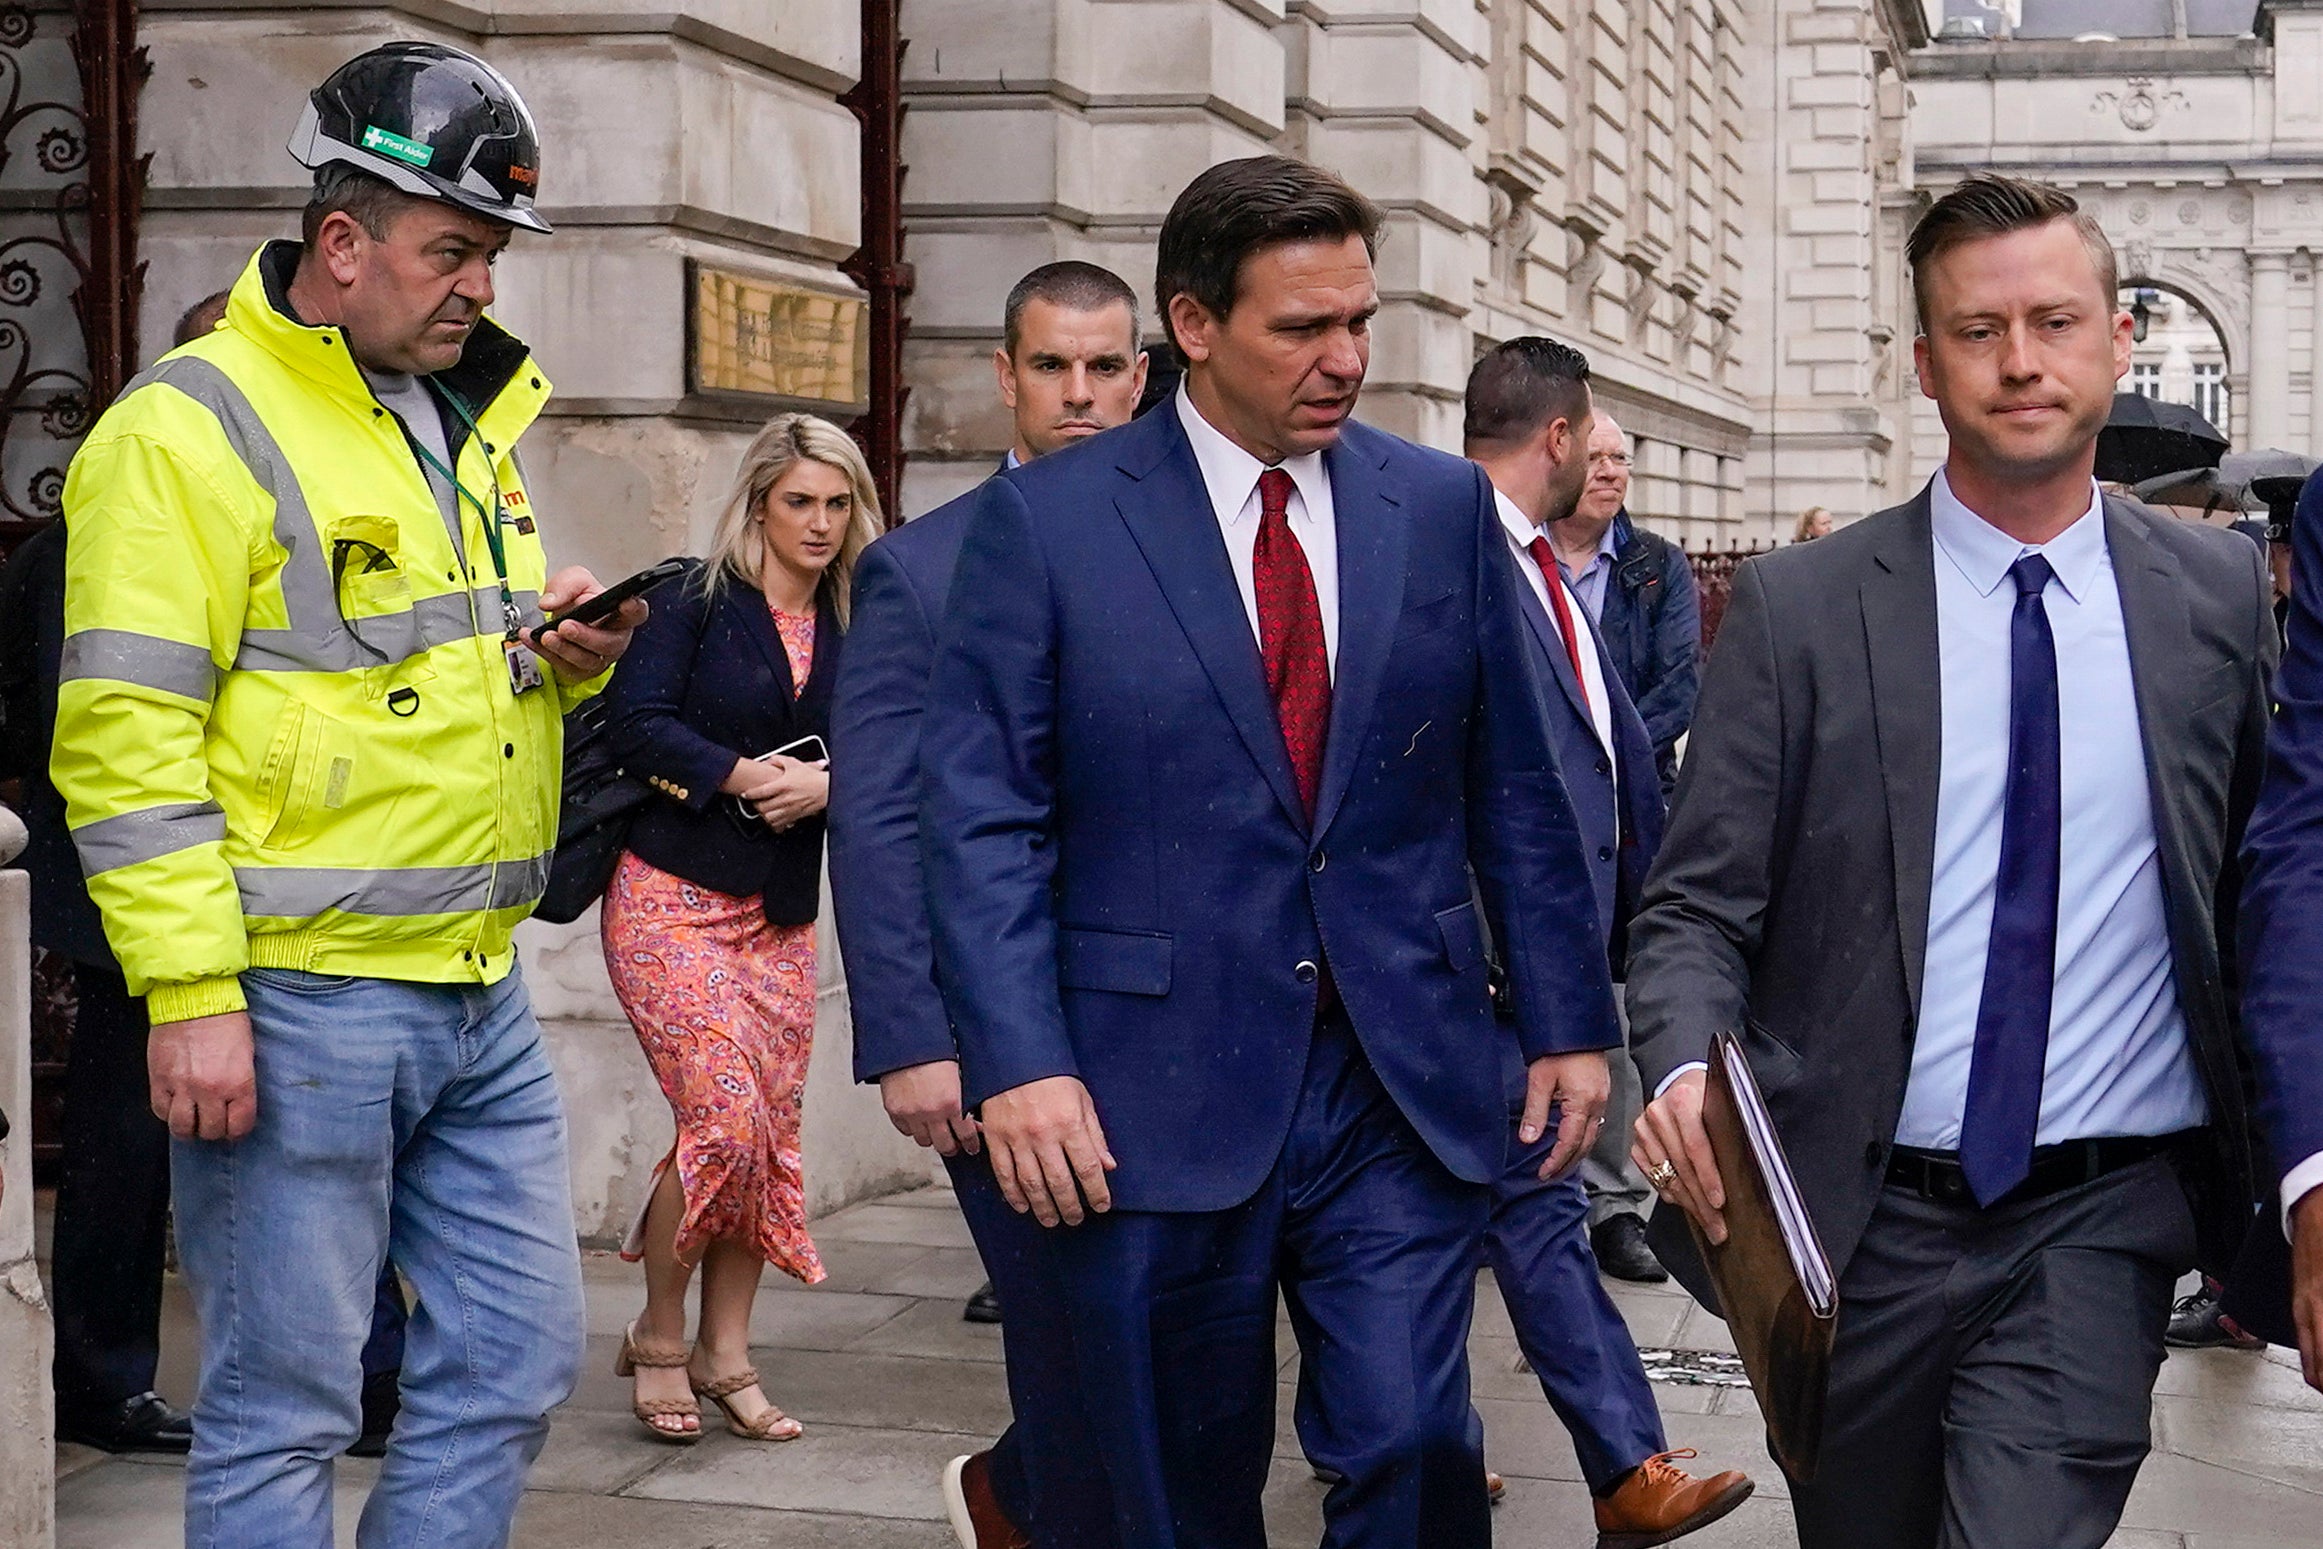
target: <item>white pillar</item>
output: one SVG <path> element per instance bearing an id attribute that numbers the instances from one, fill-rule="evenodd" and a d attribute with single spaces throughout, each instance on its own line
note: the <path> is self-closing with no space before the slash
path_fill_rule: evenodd
<path id="1" fill-rule="evenodd" d="M 2281 253 L 2251 254 L 2251 308 L 2248 435 L 2235 438 L 2243 450 L 2284 446 L 2289 436 L 2288 389 L 2289 363 L 2287 334 L 2289 285 L 2288 255 Z"/>
<path id="2" fill-rule="evenodd" d="M 2311 324 L 2309 421 L 2307 439 L 2304 445 L 2295 449 L 2314 457 L 2323 446 L 2323 254 L 2310 263 L 2312 320 Z"/>

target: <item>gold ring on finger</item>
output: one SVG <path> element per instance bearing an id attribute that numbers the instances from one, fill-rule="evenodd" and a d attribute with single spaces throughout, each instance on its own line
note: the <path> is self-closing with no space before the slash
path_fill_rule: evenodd
<path id="1" fill-rule="evenodd" d="M 1646 1173 L 1646 1180 L 1659 1192 L 1666 1192 L 1677 1182 L 1677 1171 L 1669 1161 L 1665 1160 L 1658 1163 Z"/>

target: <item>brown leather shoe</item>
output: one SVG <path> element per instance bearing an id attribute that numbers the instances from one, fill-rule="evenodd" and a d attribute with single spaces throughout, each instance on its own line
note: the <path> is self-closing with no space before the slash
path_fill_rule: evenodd
<path id="1" fill-rule="evenodd" d="M 942 1475 L 942 1490 L 950 1523 L 962 1549 L 1032 1549 L 1032 1539 L 1003 1510 L 993 1492 L 989 1480 L 989 1451 L 953 1458 Z"/>
<path id="2" fill-rule="evenodd" d="M 1694 1449 L 1682 1449 L 1655 1455 L 1645 1460 L 1611 1496 L 1596 1501 L 1597 1549 L 1647 1549 L 1672 1542 L 1727 1515 L 1751 1495 L 1755 1484 L 1740 1471 L 1728 1471 L 1703 1479 L 1694 1479 L 1670 1460 L 1696 1457 Z"/>

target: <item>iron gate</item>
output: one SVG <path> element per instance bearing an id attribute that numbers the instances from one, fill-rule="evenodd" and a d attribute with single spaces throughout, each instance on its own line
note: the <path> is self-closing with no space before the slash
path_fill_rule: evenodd
<path id="1" fill-rule="evenodd" d="M 135 156 L 135 102 L 151 66 L 134 39 L 135 0 L 33 0 L 0 5 L 0 554 L 59 515 L 66 468 L 83 435 L 133 372 L 143 267 L 136 259 L 136 231 L 148 158 Z M 34 954 L 32 1129 L 36 1171 L 53 1165 L 73 1010 L 70 970 L 59 958 Z"/>

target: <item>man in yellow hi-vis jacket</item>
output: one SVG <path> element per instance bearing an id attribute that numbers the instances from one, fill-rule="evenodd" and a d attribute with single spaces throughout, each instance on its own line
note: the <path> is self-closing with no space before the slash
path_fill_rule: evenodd
<path id="1" fill-rule="evenodd" d="M 584 1324 L 559 1101 L 510 942 L 544 883 L 556 834 L 563 711 L 598 687 L 645 611 L 637 601 L 599 627 L 542 622 L 601 588 L 581 569 L 550 575 L 513 447 L 549 393 L 526 348 L 486 318 L 493 261 L 517 226 L 536 231 L 537 136 L 515 89 L 478 59 L 438 45 L 397 43 L 353 59 L 315 91 L 290 148 L 317 175 L 300 242 L 270 243 L 243 272 L 219 329 L 162 359 L 104 415 L 68 473 L 66 636 L 52 767 L 84 869 L 132 991 L 149 997 L 152 1103 L 171 1126 L 177 1242 L 202 1325 L 201 1376 L 186 1493 L 187 1545 L 200 1549 L 331 1544 L 330 1460 L 359 1434 L 360 1355 L 385 1254 L 414 1287 L 399 1420 L 358 1537 L 365 1547 L 503 1545 L 527 1469 L 576 1373 Z"/>

